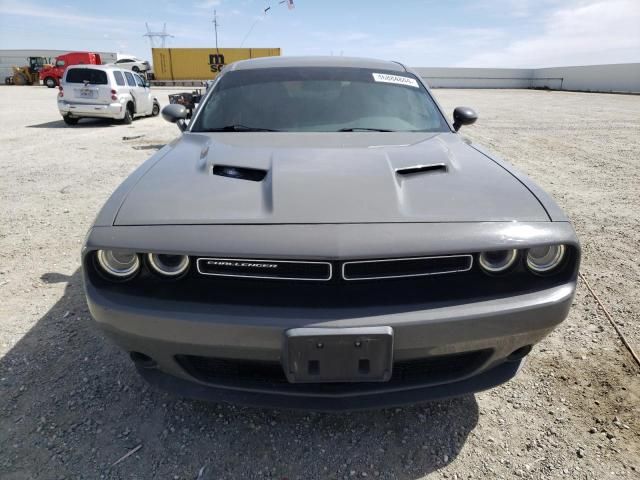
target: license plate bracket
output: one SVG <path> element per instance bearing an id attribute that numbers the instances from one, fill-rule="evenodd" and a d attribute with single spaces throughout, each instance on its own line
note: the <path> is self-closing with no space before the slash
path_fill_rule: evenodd
<path id="1" fill-rule="evenodd" d="M 284 340 L 283 365 L 288 381 L 292 383 L 372 382 L 385 382 L 391 378 L 393 361 L 393 328 L 386 326 L 376 327 L 317 328 L 299 328 L 286 330 Z"/>

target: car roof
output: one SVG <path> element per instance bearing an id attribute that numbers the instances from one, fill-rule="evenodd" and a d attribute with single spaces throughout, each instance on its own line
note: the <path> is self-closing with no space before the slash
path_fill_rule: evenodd
<path id="1" fill-rule="evenodd" d="M 99 70 L 108 71 L 116 71 L 127 72 L 136 74 L 130 70 L 124 69 L 116 65 L 112 64 L 104 64 L 100 65 L 86 64 L 78 64 L 76 65 L 70 65 L 67 70 L 71 69 L 82 68 Z"/>
<path id="2" fill-rule="evenodd" d="M 300 67 L 345 67 L 375 69 L 388 70 L 401 72 L 405 72 L 406 68 L 401 63 L 393 61 L 356 57 L 330 56 L 274 56 L 272 57 L 263 57 L 238 61 L 233 63 L 228 66 L 228 70 L 247 70 L 259 68 Z"/>

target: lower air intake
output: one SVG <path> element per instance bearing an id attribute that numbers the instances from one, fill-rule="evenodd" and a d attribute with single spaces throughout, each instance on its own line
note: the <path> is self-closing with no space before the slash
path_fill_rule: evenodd
<path id="1" fill-rule="evenodd" d="M 320 383 L 310 384 L 288 383 L 283 368 L 279 362 L 228 359 L 185 355 L 176 355 L 176 360 L 191 376 L 205 383 L 230 387 L 287 392 L 304 392 L 312 394 L 340 394 L 354 392 L 380 391 L 422 385 L 431 385 L 456 381 L 474 373 L 481 368 L 492 354 L 492 350 L 480 350 L 469 352 L 394 362 L 392 377 L 388 382 L 340 383 Z"/>

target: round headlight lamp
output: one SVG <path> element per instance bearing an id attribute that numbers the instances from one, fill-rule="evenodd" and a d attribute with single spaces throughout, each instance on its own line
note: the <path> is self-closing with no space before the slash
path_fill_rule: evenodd
<path id="1" fill-rule="evenodd" d="M 177 277 L 182 275 L 188 270 L 190 263 L 189 257 L 186 255 L 160 254 L 150 253 L 147 256 L 148 264 L 152 271 L 160 275 L 168 277 Z"/>
<path id="2" fill-rule="evenodd" d="M 110 250 L 98 250 L 96 256 L 97 262 L 103 272 L 112 277 L 120 279 L 126 279 L 135 275 L 140 270 L 140 260 L 137 253 L 124 251 Z"/>
<path id="3" fill-rule="evenodd" d="M 505 250 L 485 252 L 480 253 L 478 260 L 481 267 L 486 273 L 495 274 L 505 272 L 513 266 L 518 257 L 518 253 L 517 249 L 511 249 L 509 250 Z"/>
<path id="4" fill-rule="evenodd" d="M 564 245 L 549 245 L 547 246 L 535 247 L 528 250 L 527 253 L 526 262 L 529 269 L 535 273 L 546 273 L 551 271 L 558 267 L 562 262 L 565 256 L 566 249 Z"/>

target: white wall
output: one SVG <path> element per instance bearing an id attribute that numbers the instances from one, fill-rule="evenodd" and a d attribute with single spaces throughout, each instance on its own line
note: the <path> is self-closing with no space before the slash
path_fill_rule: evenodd
<path id="1" fill-rule="evenodd" d="M 544 80 L 537 80 L 543 77 L 563 77 L 562 89 L 567 90 L 610 92 L 640 92 L 640 63 L 632 64 L 619 64 L 584 66 L 544 68 L 534 70 L 537 86 L 548 86 Z"/>
<path id="2" fill-rule="evenodd" d="M 532 71 L 527 69 L 470 68 L 413 68 L 421 77 L 426 80 L 429 85 L 434 88 L 529 88 L 532 76 Z"/>
<path id="3" fill-rule="evenodd" d="M 558 90 L 568 90 L 609 92 L 640 93 L 640 62 L 630 64 L 620 64 L 529 69 L 459 68 L 413 68 L 432 88 L 548 88 Z"/>
<path id="4" fill-rule="evenodd" d="M 12 75 L 12 66 L 22 66 L 29 65 L 29 57 L 44 57 L 48 63 L 53 63 L 54 57 L 71 52 L 69 50 L 27 49 L 22 50 L 0 50 L 0 83 L 3 83 L 5 77 Z M 118 55 L 114 52 L 99 52 L 103 63 L 112 63 L 116 61 Z"/>
<path id="5" fill-rule="evenodd" d="M 0 50 L 0 82 L 4 83 L 5 77 L 13 75 L 12 66 L 22 66 L 29 65 L 29 57 L 37 57 L 39 56 L 47 58 L 47 62 L 52 62 L 55 57 L 61 54 L 67 53 L 66 51 L 56 50 Z"/>

